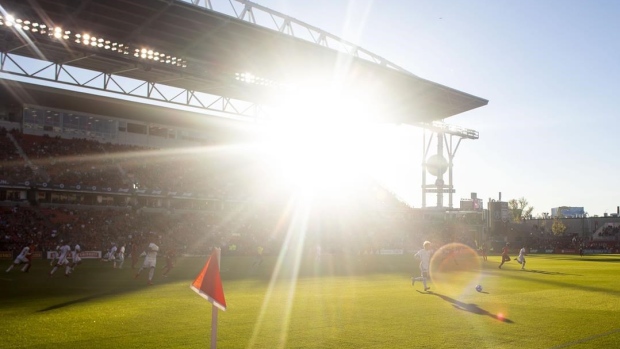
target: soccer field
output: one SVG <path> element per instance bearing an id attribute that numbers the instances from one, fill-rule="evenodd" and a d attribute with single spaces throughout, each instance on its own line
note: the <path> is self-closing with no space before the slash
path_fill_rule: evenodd
<path id="1" fill-rule="evenodd" d="M 490 256 L 488 262 L 470 261 L 466 255 L 434 262 L 435 273 L 430 292 L 424 292 L 421 284 L 411 285 L 410 276 L 419 272 L 412 255 L 375 255 L 348 257 L 324 255 L 320 263 L 306 258 L 294 263 L 277 263 L 277 257 L 267 257 L 260 267 L 252 267 L 252 257 L 223 256 L 221 264 L 227 311 L 219 312 L 217 348 L 618 348 L 620 341 L 620 294 L 619 281 L 620 256 L 529 255 L 525 271 L 513 260 L 498 270 L 500 256 Z M 59 271 L 51 279 L 47 274 L 51 267 L 44 261 L 36 261 L 29 274 L 16 270 L 0 274 L 0 348 L 208 348 L 210 344 L 211 305 L 188 288 L 204 264 L 206 257 L 188 257 L 180 259 L 168 278 L 161 278 L 161 262 L 152 287 L 146 284 L 146 274 L 136 281 L 133 277 L 135 269 L 115 269 L 108 263 L 90 260 L 79 266 L 69 278 Z M 483 292 L 476 292 L 475 284 L 483 285 Z"/>

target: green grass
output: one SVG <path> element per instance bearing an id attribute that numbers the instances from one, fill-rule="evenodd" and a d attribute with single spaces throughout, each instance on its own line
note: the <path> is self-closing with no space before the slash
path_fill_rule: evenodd
<path id="1" fill-rule="evenodd" d="M 367 256 L 351 258 L 325 255 L 319 266 L 305 259 L 295 266 L 295 260 L 284 259 L 281 267 L 274 272 L 277 258 L 266 258 L 262 266 L 251 269 L 252 257 L 222 257 L 222 275 L 228 310 L 218 313 L 218 348 L 584 348 L 614 348 L 620 341 L 620 292 L 618 280 L 620 256 L 529 255 L 525 272 L 514 260 L 498 270 L 499 256 L 490 256 L 488 263 L 471 264 L 459 259 L 459 265 L 435 262 L 434 267 L 447 266 L 431 285 L 433 292 L 425 293 L 420 285 L 411 286 L 410 275 L 417 270 L 416 262 L 409 256 Z M 15 270 L 0 275 L 0 348 L 51 348 L 66 347 L 103 348 L 204 348 L 210 345 L 211 305 L 188 288 L 207 258 L 181 258 L 169 278 L 162 278 L 158 268 L 154 286 L 146 286 L 146 275 L 134 281 L 132 269 L 114 270 L 109 263 L 86 261 L 67 279 L 60 270 L 51 279 L 47 276 L 50 266 L 38 260 L 27 275 Z M 484 286 L 482 294 L 473 290 L 477 282 Z"/>

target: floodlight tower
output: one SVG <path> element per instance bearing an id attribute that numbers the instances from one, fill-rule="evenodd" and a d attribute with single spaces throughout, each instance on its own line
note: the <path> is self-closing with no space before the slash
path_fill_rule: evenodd
<path id="1" fill-rule="evenodd" d="M 455 191 L 453 184 L 453 159 L 462 139 L 478 139 L 479 135 L 477 131 L 435 121 L 429 124 L 424 122 L 419 125 L 423 128 L 423 152 L 422 175 L 422 208 L 426 208 L 426 195 L 434 192 L 437 196 L 437 208 L 444 208 L 443 201 L 444 194 L 447 193 L 449 198 L 448 208 L 453 208 L 453 194 Z M 436 153 L 429 157 L 429 154 L 433 140 L 436 140 Z M 436 178 L 434 183 L 427 184 L 427 172 Z M 448 180 L 446 184 L 443 176 L 448 171 Z M 444 158 L 444 150 L 447 152 L 448 158 Z M 427 141 L 427 136 L 430 132 L 430 134 Z"/>

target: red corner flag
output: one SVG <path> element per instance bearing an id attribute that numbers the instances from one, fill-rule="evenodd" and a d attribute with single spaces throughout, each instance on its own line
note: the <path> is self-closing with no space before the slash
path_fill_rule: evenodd
<path id="1" fill-rule="evenodd" d="M 219 270 L 219 249 L 215 249 L 207 261 L 201 272 L 189 287 L 201 296 L 223 311 L 226 311 L 226 303 Z"/>

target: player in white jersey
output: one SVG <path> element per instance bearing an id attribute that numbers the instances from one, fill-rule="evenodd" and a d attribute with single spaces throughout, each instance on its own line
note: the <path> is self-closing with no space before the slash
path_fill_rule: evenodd
<path id="1" fill-rule="evenodd" d="M 117 257 L 114 262 L 114 268 L 117 268 L 117 260 L 119 263 L 118 268 L 121 269 L 122 269 L 125 257 L 125 246 L 123 243 L 119 249 L 117 255 Z"/>
<path id="2" fill-rule="evenodd" d="M 73 272 L 76 266 L 81 263 L 81 258 L 79 255 L 80 251 L 81 253 L 81 248 L 79 244 L 76 244 L 72 252 L 71 251 L 72 257 L 72 261 L 70 271 L 70 273 Z"/>
<path id="3" fill-rule="evenodd" d="M 71 267 L 68 258 L 69 254 L 71 250 L 70 244 L 66 244 L 61 246 L 58 252 L 59 253 L 56 265 L 54 267 L 49 273 L 50 277 L 55 273 L 57 269 L 64 266 L 65 268 L 65 276 L 69 276 L 70 271 Z"/>
<path id="4" fill-rule="evenodd" d="M 22 269 L 22 271 L 24 271 L 28 269 L 30 265 L 30 262 L 29 257 L 32 253 L 31 248 L 30 246 L 25 246 L 22 250 L 11 265 L 10 265 L 6 271 L 6 272 L 10 272 L 14 267 L 23 263 L 26 264 Z"/>
<path id="5" fill-rule="evenodd" d="M 57 245 L 55 249 L 55 253 L 52 256 L 52 258 L 50 262 L 50 266 L 52 267 L 56 264 L 56 260 L 57 258 L 60 254 L 60 248 L 63 244 L 63 241 L 61 240 L 59 245 Z"/>
<path id="6" fill-rule="evenodd" d="M 114 261 L 114 263 L 116 259 L 116 254 L 118 249 L 116 243 L 112 243 L 112 245 L 108 251 L 108 252 L 104 261 Z M 114 268 L 116 268 L 116 263 L 115 263 L 114 264 Z"/>
<path id="7" fill-rule="evenodd" d="M 423 249 L 419 250 L 414 256 L 416 258 L 420 260 L 420 264 L 421 276 L 419 277 L 411 277 L 412 283 L 412 287 L 415 283 L 415 281 L 422 281 L 424 286 L 424 291 L 427 291 L 431 288 L 427 286 L 427 279 L 429 278 L 430 260 L 432 255 L 431 244 L 428 240 L 423 243 Z"/>
<path id="8" fill-rule="evenodd" d="M 525 259 L 526 251 L 525 247 L 522 247 L 520 250 L 518 257 L 515 260 L 522 265 L 521 269 L 523 270 L 525 267 L 526 261 Z"/>
<path id="9" fill-rule="evenodd" d="M 143 264 L 135 276 L 136 280 L 138 278 L 143 270 L 150 267 L 149 273 L 149 277 L 148 284 L 152 286 L 152 280 L 154 275 L 156 264 L 156 259 L 159 248 L 156 244 L 151 242 L 148 246 Z"/>

